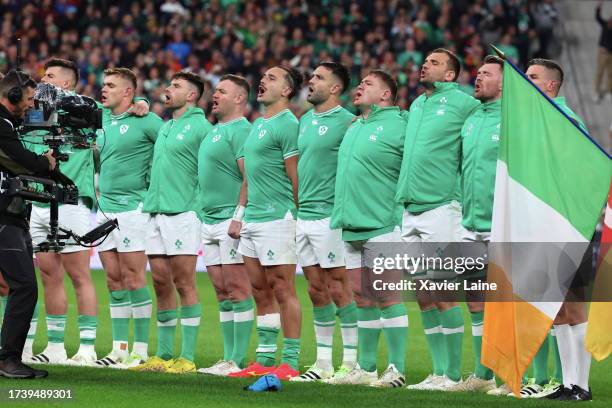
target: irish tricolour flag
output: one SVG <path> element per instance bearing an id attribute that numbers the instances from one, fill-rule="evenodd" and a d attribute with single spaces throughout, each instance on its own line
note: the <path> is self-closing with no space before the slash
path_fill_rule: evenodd
<path id="1" fill-rule="evenodd" d="M 482 363 L 489 367 L 519 395 L 522 376 L 545 338 L 562 303 L 565 293 L 589 242 L 592 238 L 608 193 L 612 172 L 610 156 L 539 90 L 511 62 L 506 62 L 504 67 L 501 136 L 496 178 L 489 266 L 489 279 L 498 283 L 498 295 L 486 303 L 483 338 Z"/>

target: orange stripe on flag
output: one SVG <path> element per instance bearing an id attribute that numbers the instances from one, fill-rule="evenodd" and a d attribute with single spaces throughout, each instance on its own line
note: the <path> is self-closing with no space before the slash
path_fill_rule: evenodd
<path id="1" fill-rule="evenodd" d="M 600 361 L 608 357 L 612 352 L 612 325 L 609 318 L 612 314 L 612 302 L 601 302 L 610 298 L 610 293 L 612 290 L 612 252 L 609 247 L 612 246 L 612 186 L 611 189 L 605 215 L 600 248 L 600 254 L 599 265 L 594 285 L 588 323 L 585 341 L 587 350 L 591 353 L 596 360 Z"/>
<path id="2" fill-rule="evenodd" d="M 522 300 L 512 292 L 512 286 L 502 268 L 497 264 L 489 263 L 488 280 L 498 284 L 498 288 L 494 297 L 488 297 L 485 304 L 481 362 L 485 366 L 493 370 L 512 390 L 516 396 L 520 397 L 521 380 L 524 373 L 546 337 L 551 327 L 553 322 L 547 315 L 531 304 Z M 489 301 L 504 299 L 507 301 Z"/>

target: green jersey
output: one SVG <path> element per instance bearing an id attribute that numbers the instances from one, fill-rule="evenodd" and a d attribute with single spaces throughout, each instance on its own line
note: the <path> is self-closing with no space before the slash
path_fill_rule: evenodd
<path id="1" fill-rule="evenodd" d="M 330 217 L 333 208 L 338 155 L 338 151 L 344 135 L 354 119 L 354 115 L 339 105 L 325 112 L 318 113 L 313 110 L 309 111 L 301 117 L 300 121 L 298 141 L 298 149 L 300 153 L 298 164 L 298 176 L 299 186 L 298 193 L 299 201 L 298 218 L 306 220 L 317 220 Z"/>
<path id="2" fill-rule="evenodd" d="M 338 163 L 335 192 L 335 200 L 331 220 L 331 228 L 342 228 L 344 241 L 365 240 L 390 232 L 400 224 L 402 208 L 394 199 L 401 167 L 404 145 L 406 121 L 398 107 L 382 107 L 372 106 L 372 110 L 365 120 L 362 116 L 350 126 L 345 135 L 339 150 Z"/>
<path id="3" fill-rule="evenodd" d="M 462 174 L 461 179 L 462 191 L 462 222 L 465 228 L 471 231 L 486 232 L 491 230 L 493 202 L 498 151 L 501 131 L 501 99 L 481 104 L 466 120 L 461 130 L 462 152 Z"/>
<path id="4" fill-rule="evenodd" d="M 208 224 L 212 224 L 224 221 L 231 218 L 238 202 L 240 190 L 243 180 L 240 170 L 237 164 L 237 160 L 243 157 L 243 148 L 244 142 L 251 129 L 251 125 L 246 118 L 242 117 L 229 122 L 216 124 L 208 135 L 201 143 L 198 155 L 198 172 L 200 196 L 199 207 L 199 215 L 201 220 Z"/>
<path id="5" fill-rule="evenodd" d="M 260 117 L 255 121 L 244 145 L 244 161 L 248 187 L 247 191 L 248 199 L 244 221 L 249 222 L 263 222 L 283 219 L 289 210 L 295 219 L 296 211 L 291 182 L 285 170 L 285 160 L 298 154 L 297 142 L 298 134 L 298 120 L 288 108 L 269 118 Z"/>
<path id="6" fill-rule="evenodd" d="M 91 207 L 95 201 L 94 178 L 94 165 L 93 150 L 90 148 L 79 148 L 66 143 L 59 147 L 60 153 L 68 154 L 68 161 L 64 162 L 58 162 L 60 165 L 60 171 L 74 182 L 78 189 L 79 197 L 85 199 L 87 205 Z M 49 146 L 43 143 L 43 136 L 47 133 L 44 131 L 35 131 L 29 133 L 24 139 L 26 148 L 37 154 L 43 154 L 49 150 Z M 49 207 L 49 203 L 33 202 L 33 205 L 40 207 Z"/>
<path id="7" fill-rule="evenodd" d="M 117 115 L 113 115 L 106 109 L 103 116 L 103 131 L 98 132 L 97 144 L 100 154 L 99 193 L 99 206 L 102 211 L 115 212 L 122 212 L 134 210 L 142 203 L 147 189 L 147 185 L 153 153 L 153 147 L 159 130 L 163 123 L 160 117 L 153 113 L 149 113 L 143 117 L 136 117 L 127 112 Z"/>
<path id="8" fill-rule="evenodd" d="M 557 97 L 553 99 L 553 100 L 558 107 L 567 115 L 572 119 L 586 132 L 588 133 L 587 128 L 582 120 L 566 103 L 565 97 Z"/>
<path id="9" fill-rule="evenodd" d="M 201 142 L 211 130 L 212 126 L 207 120 L 202 109 L 195 107 L 191 107 L 177 119 L 173 119 L 163 124 L 159 131 L 157 139 L 155 143 L 149 188 L 145 196 L 143 212 L 154 213 L 176 214 L 191 211 L 197 211 L 198 203 L 198 153 Z"/>
<path id="10" fill-rule="evenodd" d="M 423 94 L 412 103 L 406 130 L 404 153 L 396 200 L 404 204 L 410 213 L 419 213 L 433 209 L 459 199 L 459 179 L 461 154 L 460 150 L 461 142 L 460 133 L 464 122 L 479 104 L 479 101 L 459 90 L 457 83 L 443 82 L 436 82 L 431 96 Z"/>

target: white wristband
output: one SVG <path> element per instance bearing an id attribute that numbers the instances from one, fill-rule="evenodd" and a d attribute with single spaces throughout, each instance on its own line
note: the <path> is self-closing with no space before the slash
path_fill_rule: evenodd
<path id="1" fill-rule="evenodd" d="M 238 205 L 235 210 L 232 219 L 233 221 L 242 222 L 242 221 L 244 217 L 245 210 L 245 206 L 239 205 Z"/>

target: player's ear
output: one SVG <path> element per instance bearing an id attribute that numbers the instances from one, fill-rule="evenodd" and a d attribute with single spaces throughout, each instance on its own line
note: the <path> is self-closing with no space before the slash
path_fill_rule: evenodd
<path id="1" fill-rule="evenodd" d="M 330 93 L 334 95 L 339 96 L 341 93 L 341 86 L 338 84 L 336 83 L 332 85 L 330 89 Z"/>
<path id="2" fill-rule="evenodd" d="M 381 97 L 381 101 L 389 101 L 391 98 L 391 91 L 389 89 L 385 89 L 382 94 Z"/>

